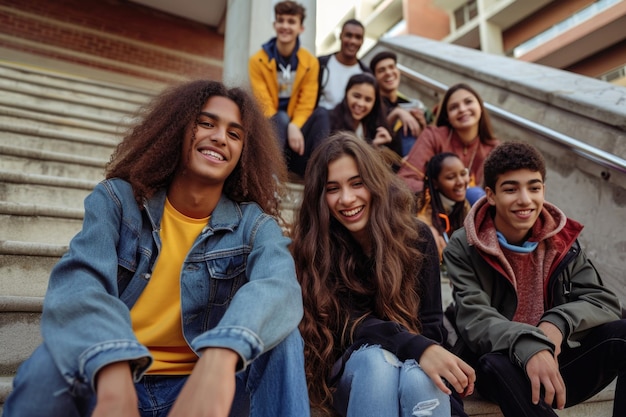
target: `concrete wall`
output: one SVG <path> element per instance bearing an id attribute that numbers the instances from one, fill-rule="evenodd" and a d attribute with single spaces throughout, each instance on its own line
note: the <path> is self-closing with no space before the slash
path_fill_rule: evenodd
<path id="1" fill-rule="evenodd" d="M 485 54 L 475 50 L 448 44 L 443 44 L 417 36 L 403 36 L 382 41 L 365 57 L 366 61 L 377 52 L 386 49 L 394 50 L 398 55 L 400 64 L 448 86 L 460 82 L 467 82 L 478 90 L 486 102 L 626 160 L 626 88 L 567 72 L 500 56 Z M 626 306 L 626 290 L 624 274 L 626 267 L 626 172 L 602 166 L 555 142 L 498 118 L 492 113 L 492 121 L 498 138 L 504 141 L 517 140 L 531 143 L 539 148 L 546 158 L 549 170 L 547 176 L 547 200 L 556 204 L 570 217 L 581 222 L 586 226 L 580 239 L 589 256 L 600 271 L 607 284 L 619 294 L 622 303 Z M 401 90 L 409 95 L 418 96 L 429 105 L 434 105 L 441 96 L 440 92 L 409 81 L 405 76 Z"/>

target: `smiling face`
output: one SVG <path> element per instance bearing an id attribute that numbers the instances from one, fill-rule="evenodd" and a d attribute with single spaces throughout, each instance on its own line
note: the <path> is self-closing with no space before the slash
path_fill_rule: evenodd
<path id="1" fill-rule="evenodd" d="M 364 30 L 361 26 L 354 24 L 346 24 L 342 30 L 340 37 L 341 46 L 340 47 L 340 55 L 342 56 L 339 60 L 344 60 L 349 62 L 356 61 L 358 52 L 363 43 L 364 35 Z"/>
<path id="2" fill-rule="evenodd" d="M 351 87 L 350 87 L 346 93 L 347 104 L 355 124 L 357 124 L 370 113 L 375 104 L 376 94 L 374 86 L 368 83 L 361 83 L 359 84 L 355 84 Z"/>
<path id="3" fill-rule="evenodd" d="M 369 222 L 370 213 L 371 193 L 362 180 L 355 159 L 348 155 L 344 155 L 329 163 L 325 194 L 326 201 L 331 215 L 349 231 L 365 251 L 368 251 L 369 243 L 367 236 L 367 226 Z"/>
<path id="4" fill-rule="evenodd" d="M 196 120 L 197 126 L 192 121 L 186 130 L 183 146 L 182 160 L 176 176 L 184 175 L 185 181 L 190 181 L 200 185 L 223 186 L 224 182 L 236 167 L 242 153 L 245 136 L 239 108 L 235 102 L 228 98 L 219 96 L 212 96 L 206 102 Z"/>
<path id="5" fill-rule="evenodd" d="M 541 173 L 527 169 L 520 169 L 506 172 L 498 176 L 494 190 L 486 186 L 486 193 L 489 204 L 495 207 L 495 214 L 494 221 L 496 229 L 503 234 L 508 242 L 514 244 L 520 244 L 524 242 L 530 230 L 535 223 L 543 207 L 545 194 L 545 189 Z"/>
<path id="6" fill-rule="evenodd" d="M 470 91 L 464 89 L 460 89 L 451 94 L 446 106 L 449 121 L 452 127 L 459 131 L 476 130 L 476 135 L 478 132 L 479 123 L 482 113 L 481 107 L 477 97 L 473 95 Z"/>
<path id="7" fill-rule="evenodd" d="M 300 16 L 297 15 L 277 14 L 273 25 L 276 33 L 277 42 L 284 44 L 290 44 L 295 43 L 297 38 L 304 30 Z"/>
<path id="8" fill-rule="evenodd" d="M 395 91 L 398 89 L 400 81 L 400 73 L 393 58 L 387 58 L 377 62 L 375 70 L 375 76 L 382 94 L 387 94 Z"/>
<path id="9" fill-rule="evenodd" d="M 465 200 L 467 188 L 469 184 L 469 171 L 458 157 L 449 156 L 442 161 L 441 170 L 434 184 L 435 188 L 442 194 L 448 198 L 456 202 L 461 202 Z"/>

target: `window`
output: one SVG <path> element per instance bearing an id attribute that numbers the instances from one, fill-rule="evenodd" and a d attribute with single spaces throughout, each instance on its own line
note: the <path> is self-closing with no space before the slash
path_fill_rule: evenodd
<path id="1" fill-rule="evenodd" d="M 601 80 L 608 82 L 610 82 L 626 77 L 626 66 L 622 66 L 622 67 L 617 68 L 610 71 L 598 77 Z"/>
<path id="2" fill-rule="evenodd" d="M 455 28 L 458 29 L 473 19 L 478 16 L 478 6 L 476 0 L 470 0 L 463 6 L 455 10 L 454 13 Z"/>

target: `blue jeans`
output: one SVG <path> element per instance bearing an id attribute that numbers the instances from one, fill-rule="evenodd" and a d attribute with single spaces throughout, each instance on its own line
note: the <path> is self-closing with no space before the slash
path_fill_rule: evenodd
<path id="1" fill-rule="evenodd" d="M 613 409 L 613 417 L 626 416 L 626 320 L 622 319 L 599 326 L 593 329 L 582 339 L 580 347 L 570 348 L 565 342 L 558 358 L 561 373 L 566 387 L 566 407 L 570 407 L 586 400 L 602 390 L 617 377 Z M 477 389 L 482 396 L 499 404 L 505 417 L 557 417 L 551 406 L 542 400 L 536 405 L 532 405 L 530 383 L 524 371 L 510 360 L 507 353 L 487 353 L 481 357 L 476 368 L 477 374 Z"/>
<path id="2" fill-rule="evenodd" d="M 244 371 L 238 373 L 236 377 L 236 392 L 230 417 L 251 416 L 273 417 L 311 416 L 304 370 L 303 343 L 299 333 L 296 329 L 277 346 L 259 357 Z M 4 405 L 3 417 L 79 417 L 91 415 L 95 406 L 96 396 L 88 382 L 70 388 L 55 366 L 45 345 L 41 345 L 28 360 L 22 364 L 14 381 L 14 388 Z M 159 376 L 147 375 L 135 384 L 141 417 L 165 417 L 174 403 L 187 378 L 186 376 Z"/>
<path id="3" fill-rule="evenodd" d="M 414 360 L 401 361 L 391 353 L 377 346 L 362 346 L 352 354 L 346 363 L 344 371 L 336 385 L 337 390 L 334 394 L 334 407 L 342 416 L 357 417 L 399 416 L 403 417 L 420 416 L 449 417 L 451 414 L 449 397 L 435 386 L 431 380 Z"/>

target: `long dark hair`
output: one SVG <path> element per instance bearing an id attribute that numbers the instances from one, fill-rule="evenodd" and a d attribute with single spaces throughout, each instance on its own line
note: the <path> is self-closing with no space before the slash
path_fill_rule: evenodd
<path id="1" fill-rule="evenodd" d="M 287 172 L 282 153 L 279 149 L 273 128 L 249 93 L 239 88 L 228 88 L 218 81 L 199 80 L 185 83 L 167 89 L 139 111 L 139 122 L 132 127 L 114 152 L 106 169 L 106 178 L 121 178 L 131 183 L 137 200 L 140 206 L 144 198 L 148 198 L 158 190 L 169 186 L 181 161 L 183 140 L 187 127 L 192 123 L 194 133 L 200 111 L 210 97 L 219 96 L 228 98 L 235 102 L 240 110 L 242 122 L 246 135 L 241 156 L 236 168 L 225 181 L 223 193 L 236 202 L 255 201 L 269 214 L 279 216 L 279 198 L 283 193 L 282 185 L 286 182 Z"/>
<path id="2" fill-rule="evenodd" d="M 448 215 L 443 205 L 439 191 L 436 188 L 436 183 L 441 172 L 444 160 L 448 158 L 455 158 L 460 159 L 456 154 L 449 152 L 445 152 L 434 155 L 427 164 L 424 181 L 425 185 L 424 189 L 418 198 L 418 211 L 422 210 L 426 205 L 430 204 L 431 210 L 431 224 L 442 236 L 446 230 L 446 226 L 445 222 L 440 216 L 440 214 L 447 215 L 451 229 L 447 231 L 449 235 L 454 231 L 463 226 L 463 223 L 468 211 L 468 205 L 465 200 L 454 204 L 452 211 Z"/>
<path id="3" fill-rule="evenodd" d="M 310 399 L 313 405 L 328 412 L 332 397 L 327 378 L 338 352 L 349 346 L 354 328 L 365 316 L 371 314 L 382 319 L 396 322 L 417 333 L 420 327 L 418 318 L 419 298 L 414 279 L 424 262 L 424 257 L 416 248 L 416 244 L 421 238 L 416 231 L 414 199 L 411 192 L 386 164 L 377 150 L 350 132 L 342 131 L 325 140 L 314 152 L 307 166 L 302 204 L 295 224 L 292 250 L 300 283 L 302 288 L 305 313 L 300 328 L 305 344 L 305 360 Z M 354 158 L 363 183 L 371 195 L 368 232 L 373 252 L 367 256 L 348 230 L 331 215 L 325 196 L 329 163 L 345 155 Z M 369 311 L 350 311 L 346 298 L 366 300 Z"/>
<path id="4" fill-rule="evenodd" d="M 375 94 L 375 99 L 373 107 L 369 114 L 362 119 L 365 138 L 367 142 L 371 143 L 376 134 L 377 127 L 382 126 L 389 130 L 386 118 L 386 111 L 380 95 L 377 82 L 373 75 L 366 73 L 362 73 L 351 76 L 346 87 L 343 100 L 331 111 L 331 132 L 344 131 L 354 131 L 354 122 L 348 105 L 347 98 L 348 91 L 355 85 L 362 84 L 369 84 L 374 88 Z"/>
<path id="5" fill-rule="evenodd" d="M 479 140 L 483 143 L 490 143 L 496 139 L 493 133 L 489 115 L 485 107 L 482 99 L 475 89 L 464 83 L 459 83 L 448 88 L 439 106 L 436 121 L 436 126 L 446 126 L 453 130 L 453 128 L 449 120 L 447 108 L 447 104 L 452 94 L 459 90 L 466 90 L 476 97 L 481 109 L 481 116 L 479 120 L 478 132 Z"/>

